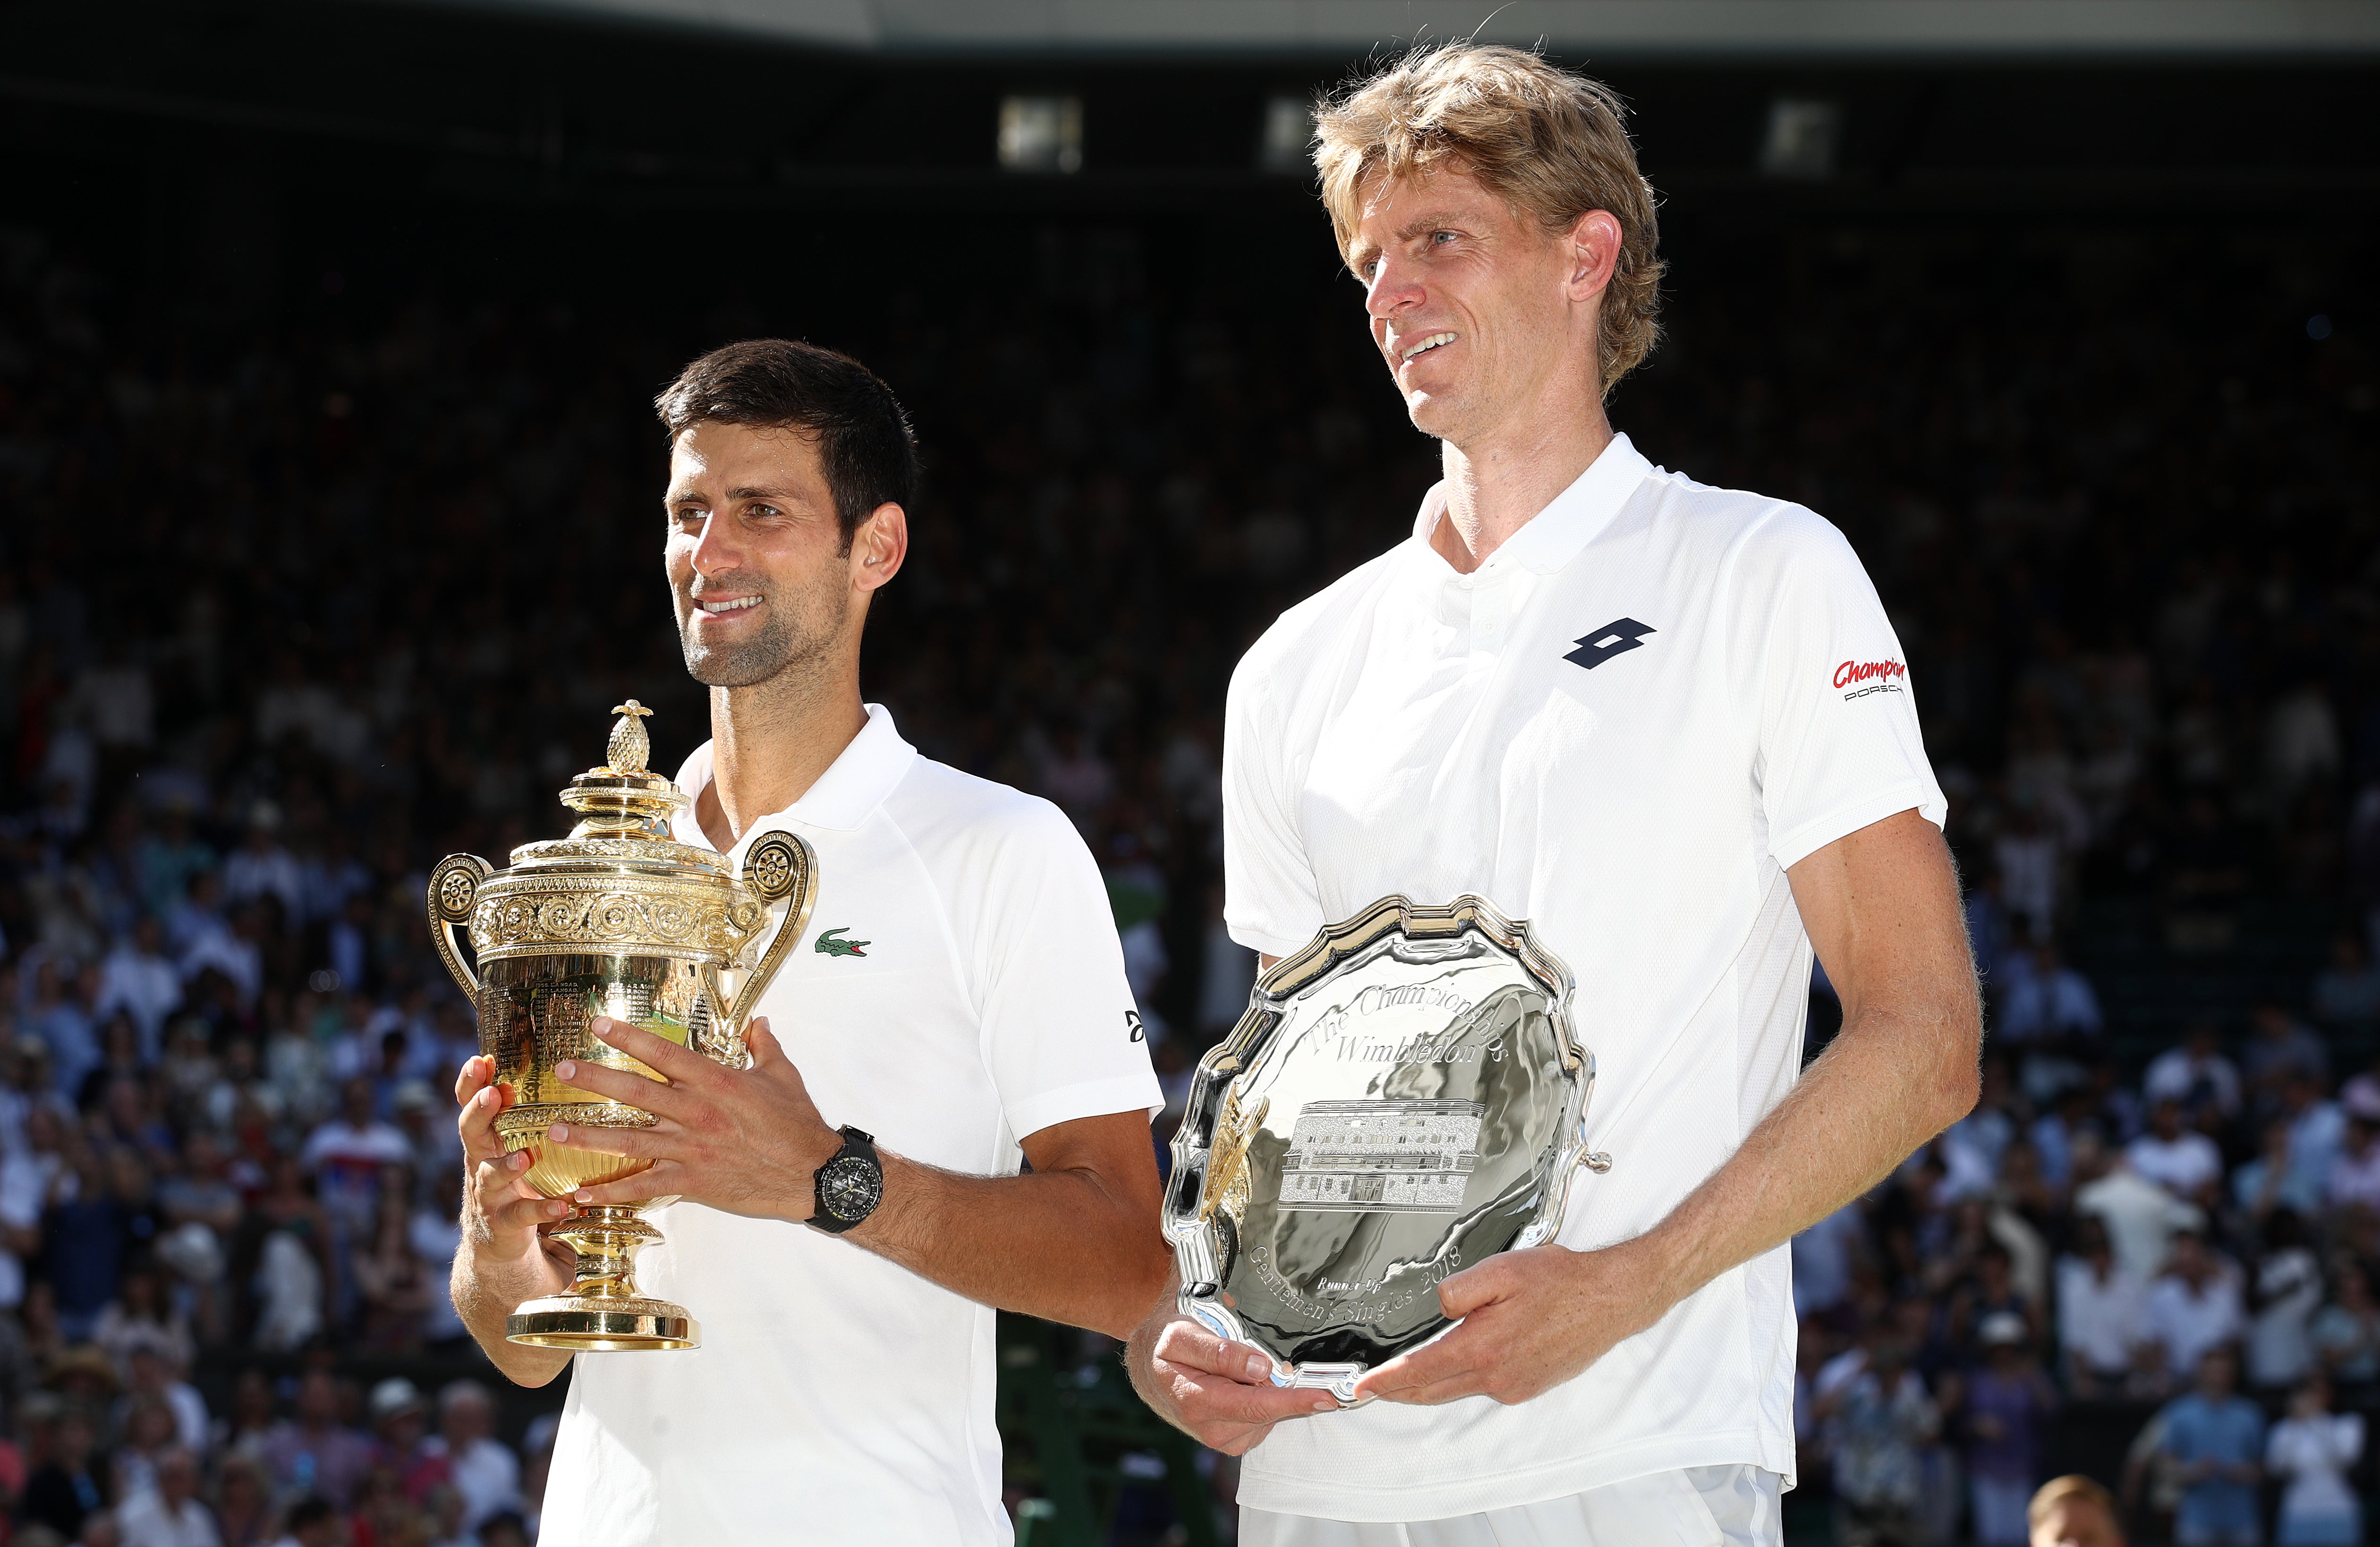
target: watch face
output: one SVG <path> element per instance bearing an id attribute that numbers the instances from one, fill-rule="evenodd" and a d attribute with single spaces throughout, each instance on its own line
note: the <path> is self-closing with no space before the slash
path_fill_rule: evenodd
<path id="1" fill-rule="evenodd" d="M 819 1174 L 818 1188 L 821 1203 L 837 1220 L 854 1223 L 868 1216 L 880 1200 L 882 1182 L 880 1167 L 857 1156 L 844 1156 L 832 1162 Z"/>

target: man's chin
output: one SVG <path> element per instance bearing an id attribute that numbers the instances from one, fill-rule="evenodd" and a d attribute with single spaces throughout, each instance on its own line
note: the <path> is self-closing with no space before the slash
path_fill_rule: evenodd
<path id="1" fill-rule="evenodd" d="M 1410 420 L 1423 433 L 1442 440 L 1450 438 L 1460 416 L 1455 405 L 1445 393 L 1432 393 L 1416 389 L 1405 393 Z"/>
<path id="2" fill-rule="evenodd" d="M 753 687 L 771 679 L 783 670 L 787 662 L 776 656 L 762 657 L 759 652 L 744 651 L 728 652 L 690 646 L 684 650 L 685 666 L 693 679 L 706 688 L 738 688 Z"/>

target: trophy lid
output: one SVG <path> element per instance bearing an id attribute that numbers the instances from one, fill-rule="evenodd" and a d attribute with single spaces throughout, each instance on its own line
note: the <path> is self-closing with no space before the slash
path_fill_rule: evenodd
<path id="1" fill-rule="evenodd" d="M 652 713 L 631 697 L 613 711 L 620 716 L 608 739 L 605 762 L 575 777 L 559 799 L 582 817 L 569 835 L 571 840 L 614 838 L 674 842 L 669 819 L 690 804 L 689 798 L 669 779 L 649 771 L 650 740 L 642 721 Z"/>

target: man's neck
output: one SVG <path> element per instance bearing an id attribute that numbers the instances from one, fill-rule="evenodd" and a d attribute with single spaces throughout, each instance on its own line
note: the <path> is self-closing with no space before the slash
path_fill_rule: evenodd
<path id="1" fill-rule="evenodd" d="M 1446 513 L 1429 537 L 1432 547 L 1459 573 L 1471 573 L 1590 467 L 1614 437 L 1598 400 L 1579 408 L 1529 420 L 1459 445 L 1451 440 L 1441 443 Z"/>
<path id="2" fill-rule="evenodd" d="M 867 718 L 855 669 L 830 681 L 796 680 L 794 671 L 749 688 L 711 688 L 712 779 L 697 799 L 694 815 L 715 847 L 724 851 L 761 820 L 793 806 L 816 782 L 865 726 Z"/>

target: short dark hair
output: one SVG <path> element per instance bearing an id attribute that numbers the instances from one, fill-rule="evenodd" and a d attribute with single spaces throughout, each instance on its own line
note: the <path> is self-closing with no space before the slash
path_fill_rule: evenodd
<path id="1" fill-rule="evenodd" d="M 846 550 L 860 522 L 882 504 L 911 505 L 919 475 L 914 436 L 907 415 L 884 382 L 847 355 L 802 341 L 754 338 L 725 346 L 695 359 L 655 401 L 655 408 L 672 441 L 691 426 L 707 421 L 796 430 L 815 439 Z"/>
<path id="2" fill-rule="evenodd" d="M 292 1530 L 299 1529 L 318 1524 L 334 1520 L 338 1517 L 338 1512 L 327 1500 L 318 1495 L 309 1495 L 292 1507 L 285 1521 L 285 1526 Z"/>

